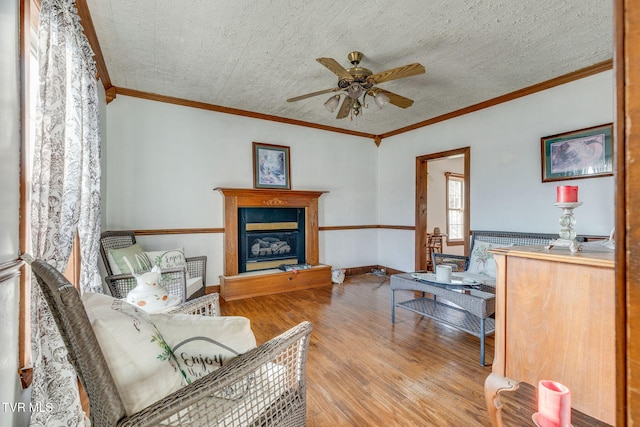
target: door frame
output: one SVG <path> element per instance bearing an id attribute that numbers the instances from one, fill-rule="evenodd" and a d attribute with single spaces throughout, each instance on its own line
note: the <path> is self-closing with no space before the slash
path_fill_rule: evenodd
<path id="1" fill-rule="evenodd" d="M 469 244 L 470 216 L 470 166 L 471 162 L 470 155 L 471 148 L 468 146 L 462 148 L 454 149 L 441 152 L 424 155 L 416 157 L 415 230 L 415 270 L 420 271 L 425 270 L 427 266 L 427 213 L 428 199 L 427 195 L 428 187 L 428 162 L 457 155 L 463 155 L 464 163 L 464 183 L 465 189 L 464 198 L 465 208 L 464 219 L 465 223 L 464 244 L 464 253 L 468 254 Z"/>

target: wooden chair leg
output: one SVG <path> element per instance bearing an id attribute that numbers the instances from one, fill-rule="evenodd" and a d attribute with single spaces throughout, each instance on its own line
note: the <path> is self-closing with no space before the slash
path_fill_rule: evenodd
<path id="1" fill-rule="evenodd" d="M 495 373 L 491 373 L 487 378 L 485 382 L 485 398 L 492 426 L 495 427 L 502 427 L 502 403 L 500 399 L 500 393 L 504 391 L 513 391 L 517 390 L 519 386 L 518 382 L 506 377 L 499 375 Z"/>

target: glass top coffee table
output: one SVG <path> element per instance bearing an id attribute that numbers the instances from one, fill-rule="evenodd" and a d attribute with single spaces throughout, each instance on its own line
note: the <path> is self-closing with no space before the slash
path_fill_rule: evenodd
<path id="1" fill-rule="evenodd" d="M 428 273 L 414 273 L 415 277 L 410 273 L 392 275 L 390 280 L 392 293 L 391 302 L 391 322 L 395 324 L 395 306 L 400 307 L 430 318 L 476 336 L 480 339 L 480 364 L 485 366 L 485 337 L 495 332 L 495 320 L 490 317 L 495 311 L 495 287 L 477 282 L 464 273 L 453 273 L 452 283 L 443 283 L 435 280 L 435 275 Z M 396 303 L 394 294 L 396 290 L 422 291 L 422 297 Z M 425 293 L 431 294 L 434 298 L 426 298 Z M 452 304 L 440 302 L 438 298 L 445 300 Z"/>

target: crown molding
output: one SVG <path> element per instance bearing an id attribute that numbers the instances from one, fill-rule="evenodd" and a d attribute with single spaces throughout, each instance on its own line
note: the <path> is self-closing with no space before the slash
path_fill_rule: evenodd
<path id="1" fill-rule="evenodd" d="M 235 115 L 270 121 L 306 127 L 372 139 L 376 136 L 373 134 L 355 131 L 308 122 L 255 112 L 212 104 L 163 95 L 119 87 L 115 87 L 116 94 L 178 105 Z"/>
<path id="2" fill-rule="evenodd" d="M 467 107 L 411 125 L 386 133 L 380 135 L 380 138 L 386 138 L 444 121 L 510 101 L 523 97 L 554 87 L 574 81 L 612 69 L 613 67 L 613 60 L 607 60 L 579 70 L 522 89 Z"/>

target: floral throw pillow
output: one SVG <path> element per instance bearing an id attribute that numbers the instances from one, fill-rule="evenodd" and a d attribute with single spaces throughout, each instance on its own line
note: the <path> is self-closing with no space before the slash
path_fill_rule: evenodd
<path id="1" fill-rule="evenodd" d="M 470 258 L 469 265 L 467 272 L 471 273 L 482 274 L 492 278 L 496 278 L 496 266 L 493 254 L 488 251 L 491 249 L 496 248 L 513 246 L 513 244 L 498 244 L 481 241 L 474 241 L 473 248 Z"/>
<path id="2" fill-rule="evenodd" d="M 92 293 L 83 293 L 82 300 L 96 336 L 127 413 L 129 416 L 182 387 L 184 382 L 182 374 L 169 347 L 161 334 L 151 321 L 148 314 L 142 310 L 123 301 L 104 294 Z"/>

